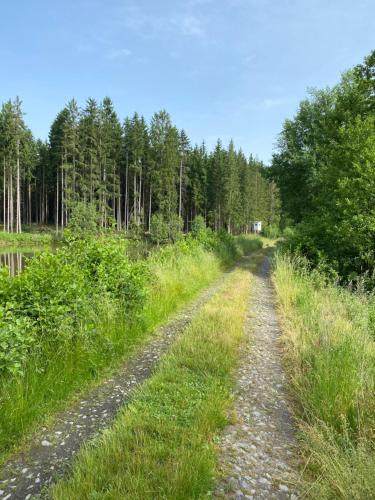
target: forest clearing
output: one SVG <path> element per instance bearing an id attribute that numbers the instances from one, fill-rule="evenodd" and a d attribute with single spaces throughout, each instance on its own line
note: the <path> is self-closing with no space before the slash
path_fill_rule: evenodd
<path id="1" fill-rule="evenodd" d="M 107 3 L 66 0 L 51 7 L 48 2 L 20 0 L 3 6 L 4 20 L 0 36 L 4 74 L 0 86 L 0 500 L 188 500 L 192 499 L 269 500 L 375 500 L 375 51 L 371 48 L 375 10 L 368 2 L 307 2 L 263 2 L 188 0 L 184 2 L 116 0 Z"/>

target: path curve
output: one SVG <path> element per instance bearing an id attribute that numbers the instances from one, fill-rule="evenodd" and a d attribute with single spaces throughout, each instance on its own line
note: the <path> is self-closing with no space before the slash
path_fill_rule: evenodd
<path id="1" fill-rule="evenodd" d="M 219 478 L 214 493 L 214 498 L 243 499 L 267 499 L 294 500 L 298 498 L 296 483 L 298 483 L 298 455 L 294 424 L 288 403 L 287 381 L 282 364 L 282 348 L 280 338 L 281 333 L 274 305 L 274 295 L 269 275 L 270 263 L 266 257 L 252 278 L 253 282 L 250 303 L 250 309 L 246 324 L 246 332 L 247 338 L 242 349 L 234 407 L 235 422 L 226 428 L 220 443 Z"/>
<path id="2" fill-rule="evenodd" d="M 154 333 L 152 339 L 113 376 L 89 392 L 69 409 L 59 414 L 51 428 L 44 428 L 34 436 L 27 450 L 14 457 L 0 467 L 0 500 L 28 500 L 44 491 L 56 478 L 66 472 L 73 457 L 84 442 L 92 438 L 111 424 L 120 408 L 130 400 L 133 390 L 150 377 L 162 355 L 168 350 L 176 336 L 184 330 L 199 310 L 215 293 L 234 269 L 231 268 L 176 315 L 167 323 Z"/>

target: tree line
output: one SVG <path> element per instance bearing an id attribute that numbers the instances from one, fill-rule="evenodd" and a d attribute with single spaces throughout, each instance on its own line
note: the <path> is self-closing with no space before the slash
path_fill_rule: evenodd
<path id="1" fill-rule="evenodd" d="M 190 229 L 193 219 L 197 216 L 203 216 L 207 224 L 215 230 L 225 229 L 231 232 L 247 231 L 254 220 L 262 220 L 266 227 L 278 226 L 280 204 L 276 183 L 265 176 L 265 166 L 251 155 L 248 159 L 241 150 L 237 150 L 232 142 L 225 148 L 219 139 L 213 151 L 208 152 L 204 143 L 193 146 L 184 130 L 178 130 L 165 110 L 155 113 L 149 123 L 137 113 L 121 122 L 110 98 L 105 97 L 101 103 L 89 98 L 82 109 L 73 98 L 59 113 L 51 125 L 48 141 L 36 140 L 25 123 L 20 98 L 4 102 L 0 112 L 0 159 L 1 211 L 0 218 L 4 231 L 20 232 L 23 224 L 54 224 L 57 231 L 62 230 L 69 222 L 74 205 L 78 202 L 86 202 L 95 205 L 101 228 L 116 226 L 118 230 L 128 230 L 135 227 L 149 232 L 152 216 L 156 213 L 166 221 L 180 220 L 186 231 Z"/>
<path id="2" fill-rule="evenodd" d="M 331 89 L 314 90 L 308 99 L 302 101 L 294 118 L 286 121 L 279 139 L 278 150 L 274 156 L 271 171 L 272 177 L 278 185 L 282 199 L 284 226 L 294 225 L 296 229 L 291 243 L 314 263 L 349 280 L 354 280 L 359 276 L 368 275 L 373 277 L 375 266 L 375 50 L 363 62 L 343 74 L 340 82 Z"/>

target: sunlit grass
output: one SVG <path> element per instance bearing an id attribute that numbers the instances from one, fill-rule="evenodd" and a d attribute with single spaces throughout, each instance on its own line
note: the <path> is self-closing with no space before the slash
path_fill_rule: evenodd
<path id="1" fill-rule="evenodd" d="M 220 256 L 200 246 L 190 253 L 177 252 L 174 258 L 158 259 L 150 259 L 149 268 L 151 275 L 148 297 L 143 313 L 129 320 L 115 303 L 99 297 L 91 304 L 87 304 L 87 312 L 84 322 L 79 326 L 72 342 L 71 335 L 67 335 L 66 344 L 62 339 L 66 332 L 63 324 L 55 334 L 56 342 L 50 341 L 43 342 L 42 351 L 30 355 L 22 375 L 3 378 L 0 382 L 0 461 L 14 445 L 19 444 L 39 425 L 59 409 L 63 408 L 70 400 L 91 385 L 99 382 L 112 370 L 131 355 L 145 343 L 154 329 L 201 290 L 215 280 L 231 262 L 242 254 L 260 248 L 262 244 L 259 239 L 247 237 L 246 241 L 239 241 L 235 254 L 225 252 Z M 90 328 L 90 337 L 86 333 L 88 324 L 95 325 L 94 329 Z"/>
<path id="2" fill-rule="evenodd" d="M 27 232 L 19 233 L 11 233 L 0 231 L 0 246 L 20 246 L 47 245 L 52 243 L 52 234 L 31 233 Z"/>
<path id="3" fill-rule="evenodd" d="M 313 498 L 325 498 L 362 499 L 373 498 L 375 487 L 375 453 L 374 446 L 375 432 L 375 359 L 374 326 L 372 316 L 374 308 L 373 299 L 332 285 L 326 285 L 317 272 L 311 274 L 297 261 L 279 254 L 275 260 L 274 279 L 284 328 L 287 362 L 297 401 L 300 405 L 301 439 L 307 465 L 305 477 L 307 495 Z"/>
<path id="4" fill-rule="evenodd" d="M 95 498 L 107 499 L 130 498 L 155 499 L 181 499 L 206 497 L 213 485 L 216 457 L 215 440 L 218 433 L 226 423 L 225 410 L 229 404 L 233 370 L 238 360 L 238 346 L 243 337 L 245 316 L 247 308 L 251 278 L 248 264 L 243 263 L 202 310 L 164 358 L 157 372 L 138 392 L 131 403 L 118 417 L 114 426 L 82 451 L 74 465 L 72 477 L 67 481 L 59 483 L 53 490 L 53 498 L 61 500 Z M 259 255 L 250 262 L 253 269 L 263 256 Z"/>

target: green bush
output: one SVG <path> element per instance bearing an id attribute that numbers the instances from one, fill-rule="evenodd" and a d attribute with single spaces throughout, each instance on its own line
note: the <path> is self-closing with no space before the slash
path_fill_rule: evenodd
<path id="1" fill-rule="evenodd" d="M 68 226 L 68 230 L 65 231 L 66 235 L 71 238 L 84 238 L 92 236 L 97 232 L 98 226 L 98 215 L 96 206 L 92 203 L 76 202 L 73 207 Z"/>
<path id="2" fill-rule="evenodd" d="M 130 261 L 126 255 L 124 246 L 119 240 L 81 240 L 71 241 L 56 253 L 44 252 L 29 260 L 25 270 L 18 277 L 10 278 L 3 272 L 0 277 L 1 283 L 1 298 L 6 307 L 2 312 L 0 351 L 1 370 L 15 371 L 15 368 L 22 370 L 21 365 L 30 349 L 43 349 L 48 340 L 48 347 L 52 343 L 56 348 L 79 335 L 80 325 L 84 324 L 90 309 L 98 298 L 104 299 L 104 295 L 108 294 L 113 301 L 117 301 L 122 310 L 134 314 L 142 309 L 146 298 L 146 287 L 147 275 L 144 264 Z M 25 338 L 22 342 L 22 328 L 25 328 Z M 27 334 L 32 327 L 33 335 Z M 12 344 L 8 343 L 13 335 Z"/>
<path id="3" fill-rule="evenodd" d="M 168 239 L 168 226 L 164 219 L 163 215 L 160 213 L 156 213 L 152 215 L 151 220 L 150 233 L 152 241 L 159 246 L 161 243 L 165 243 Z"/>
<path id="4" fill-rule="evenodd" d="M 235 238 L 225 233 L 216 234 L 207 229 L 196 238 L 188 235 L 175 243 L 160 247 L 145 261 L 132 261 L 127 257 L 128 241 L 110 234 L 95 238 L 74 238 L 66 240 L 56 253 L 45 252 L 29 261 L 24 272 L 12 279 L 5 270 L 0 270 L 0 302 L 2 306 L 0 322 L 0 449 L 7 450 L 19 437 L 35 427 L 40 418 L 61 406 L 62 402 L 97 378 L 103 371 L 118 364 L 119 360 L 130 355 L 155 327 L 162 322 L 182 304 L 215 279 L 226 266 L 245 253 L 261 246 L 260 238 Z"/>
<path id="5" fill-rule="evenodd" d="M 182 236 L 184 224 L 183 219 L 176 214 L 172 214 L 169 219 L 168 222 L 168 239 L 173 243 L 179 240 Z"/>
<path id="6" fill-rule="evenodd" d="M 270 225 L 265 226 L 264 230 L 262 231 L 265 237 L 272 239 L 277 239 L 279 236 L 280 235 L 280 231 L 278 226 L 274 224 L 270 224 Z"/>
<path id="7" fill-rule="evenodd" d="M 34 342 L 33 324 L 27 317 L 19 318 L 14 318 L 12 311 L 0 306 L 0 374 L 19 375 L 23 374 L 23 367 L 27 356 Z"/>
<path id="8" fill-rule="evenodd" d="M 192 231 L 193 236 L 198 237 L 200 233 L 203 233 L 206 229 L 206 224 L 205 220 L 203 216 L 196 216 L 192 222 L 191 233 Z"/>

